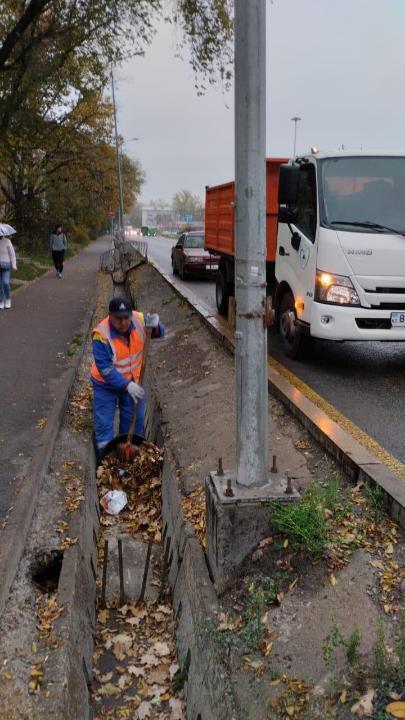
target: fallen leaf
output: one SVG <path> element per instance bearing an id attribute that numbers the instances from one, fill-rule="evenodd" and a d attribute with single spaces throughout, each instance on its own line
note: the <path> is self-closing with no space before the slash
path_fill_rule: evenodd
<path id="1" fill-rule="evenodd" d="M 394 550 L 393 543 L 390 542 L 389 544 L 388 542 L 385 548 L 385 554 L 388 555 L 392 555 Z"/>
<path id="2" fill-rule="evenodd" d="M 298 581 L 298 577 L 297 577 L 290 583 L 289 588 L 290 591 L 297 585 Z"/>
<path id="3" fill-rule="evenodd" d="M 98 614 L 98 621 L 103 624 L 105 624 L 107 621 L 109 617 L 109 610 L 107 609 L 102 609 Z"/>
<path id="4" fill-rule="evenodd" d="M 272 649 L 273 644 L 274 643 L 263 640 L 260 643 L 259 647 L 263 655 L 267 657 L 270 653 Z"/>
<path id="5" fill-rule="evenodd" d="M 3 678 L 8 681 L 10 681 L 14 678 L 13 677 L 12 673 L 8 672 L 4 672 L 3 674 Z"/>
<path id="6" fill-rule="evenodd" d="M 154 653 L 160 657 L 166 656 L 171 654 L 170 648 L 168 647 L 167 643 L 157 642 L 155 644 L 152 649 Z"/>
<path id="7" fill-rule="evenodd" d="M 149 666 L 158 666 L 160 663 L 159 659 L 154 655 L 150 653 L 145 653 L 145 654 L 141 656 L 140 661 L 142 664 Z"/>
<path id="8" fill-rule="evenodd" d="M 337 584 L 337 580 L 334 574 L 331 574 L 330 577 L 330 582 L 332 586 L 335 586 Z"/>
<path id="9" fill-rule="evenodd" d="M 116 696 L 120 694 L 121 694 L 121 689 L 115 685 L 114 685 L 110 683 L 107 683 L 101 687 L 99 691 L 100 695 L 108 697 Z"/>
<path id="10" fill-rule="evenodd" d="M 375 692 L 374 688 L 369 688 L 365 694 L 361 697 L 359 701 L 352 706 L 351 709 L 352 714 L 356 715 L 360 717 L 372 717 L 373 713 L 373 700 Z"/>
<path id="11" fill-rule="evenodd" d="M 183 720 L 184 716 L 182 707 L 182 703 L 179 699 L 175 698 L 171 698 L 169 702 L 169 704 L 171 711 L 171 719 L 174 720 Z"/>
<path id="12" fill-rule="evenodd" d="M 101 675 L 99 678 L 99 682 L 105 684 L 103 683 L 107 683 L 112 679 L 113 675 L 113 672 L 109 672 L 104 675 Z"/>
<path id="13" fill-rule="evenodd" d="M 143 701 L 139 706 L 136 711 L 135 717 L 139 720 L 145 720 L 146 718 L 150 718 L 150 717 L 152 710 L 151 704 L 149 702 Z"/>
<path id="14" fill-rule="evenodd" d="M 145 669 L 141 667 L 137 667 L 133 665 L 129 665 L 127 669 L 128 672 L 136 677 L 145 677 Z"/>
<path id="15" fill-rule="evenodd" d="M 286 540 L 283 543 L 283 548 L 287 548 L 289 544 L 289 540 L 288 539 L 284 539 Z"/>
<path id="16" fill-rule="evenodd" d="M 179 664 L 175 663 L 172 663 L 169 668 L 169 671 L 170 679 L 173 679 L 174 675 L 178 672 L 180 668 Z"/>
<path id="17" fill-rule="evenodd" d="M 385 711 L 391 714 L 393 717 L 403 719 L 405 718 L 405 701 L 398 701 L 391 703 L 385 707 Z"/>
<path id="18" fill-rule="evenodd" d="M 255 562 L 259 561 L 263 556 L 264 555 L 263 551 L 259 548 L 252 553 L 252 561 Z"/>
<path id="19" fill-rule="evenodd" d="M 375 568 L 384 571 L 385 569 L 385 567 L 382 561 L 380 560 L 372 560 L 374 561 L 370 561 L 370 565 Z"/>
<path id="20" fill-rule="evenodd" d="M 344 689 L 341 694 L 339 699 L 342 704 L 345 704 L 347 700 L 347 691 L 348 690 Z"/>

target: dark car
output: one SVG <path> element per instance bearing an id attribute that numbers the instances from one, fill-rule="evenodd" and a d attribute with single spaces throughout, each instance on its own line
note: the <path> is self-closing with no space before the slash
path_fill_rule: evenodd
<path id="1" fill-rule="evenodd" d="M 194 231 L 181 234 L 176 244 L 172 249 L 171 255 L 172 269 L 174 275 L 179 274 L 182 279 L 192 274 L 196 275 L 216 272 L 218 269 L 219 256 L 209 251 L 204 249 L 204 234 L 200 231 Z"/>

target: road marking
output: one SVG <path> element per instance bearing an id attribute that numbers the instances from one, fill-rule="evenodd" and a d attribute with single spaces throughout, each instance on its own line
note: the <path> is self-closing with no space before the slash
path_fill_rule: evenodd
<path id="1" fill-rule="evenodd" d="M 321 396 L 292 372 L 272 357 L 267 358 L 269 364 L 292 385 L 296 388 L 315 405 L 321 409 L 335 422 L 365 448 L 373 452 L 376 457 L 402 479 L 405 479 L 405 464 L 396 458 L 375 440 L 342 413 L 333 405 Z"/>

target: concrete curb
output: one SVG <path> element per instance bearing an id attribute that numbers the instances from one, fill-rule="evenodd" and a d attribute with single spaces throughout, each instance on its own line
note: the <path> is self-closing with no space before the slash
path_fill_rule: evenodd
<path id="1" fill-rule="evenodd" d="M 270 392 L 282 402 L 313 436 L 321 446 L 325 448 L 339 464 L 353 482 L 362 481 L 373 486 L 378 485 L 383 491 L 385 496 L 387 511 L 401 526 L 405 528 L 405 482 L 391 471 L 387 466 L 343 429 L 322 409 L 318 407 L 297 388 L 295 387 L 275 369 L 268 365 L 268 387 Z M 202 320 L 218 340 L 233 354 L 235 346 L 233 332 L 226 321 L 212 313 L 191 290 L 186 290 L 157 263 L 149 260 L 151 264 L 174 290 L 181 297 L 199 314 Z"/>
<path id="2" fill-rule="evenodd" d="M 31 523 L 43 477 L 46 472 L 53 452 L 53 448 L 62 423 L 69 395 L 75 379 L 77 370 L 83 357 L 85 347 L 84 343 L 74 357 L 60 384 L 51 410 L 47 418 L 47 423 L 41 435 L 42 443 L 34 454 L 31 461 L 25 478 L 5 527 L 0 534 L 1 541 L 0 548 L 0 616 L 3 611 L 24 549 L 28 531 Z M 87 336 L 90 329 L 95 309 L 94 306 L 88 313 L 81 326 L 83 334 Z"/>

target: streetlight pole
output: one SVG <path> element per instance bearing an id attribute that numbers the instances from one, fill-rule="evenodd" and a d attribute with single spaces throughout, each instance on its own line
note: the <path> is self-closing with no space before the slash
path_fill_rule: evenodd
<path id="1" fill-rule="evenodd" d="M 113 107 L 114 121 L 115 135 L 116 157 L 117 172 L 119 195 L 119 211 L 118 215 L 119 219 L 119 228 L 122 241 L 124 238 L 124 214 L 123 191 L 122 183 L 121 164 L 118 136 L 117 120 L 114 79 L 113 72 L 113 68 L 111 65 L 111 79 L 112 95 Z"/>
<path id="2" fill-rule="evenodd" d="M 294 138 L 293 155 L 293 159 L 295 159 L 296 153 L 296 149 L 297 129 L 297 124 L 300 120 L 301 122 L 301 118 L 297 116 L 291 118 L 291 121 L 294 122 Z"/>
<path id="3" fill-rule="evenodd" d="M 267 483 L 268 413 L 267 372 L 267 335 L 263 320 L 266 294 L 265 169 L 266 72 L 266 0 L 235 0 L 235 145 L 236 205 L 235 210 L 236 232 L 235 283 L 236 309 L 236 351 L 235 355 L 236 385 L 237 462 L 237 484 L 247 487 L 261 486 Z"/>

